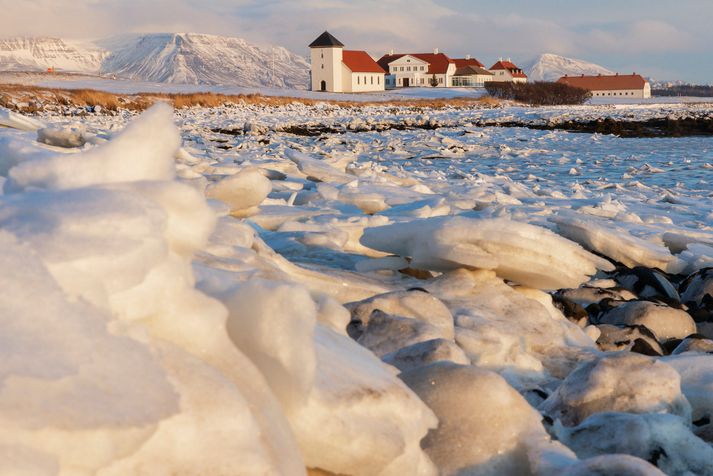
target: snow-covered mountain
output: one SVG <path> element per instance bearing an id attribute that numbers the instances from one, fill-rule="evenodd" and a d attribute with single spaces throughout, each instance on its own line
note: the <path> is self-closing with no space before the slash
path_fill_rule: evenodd
<path id="1" fill-rule="evenodd" d="M 0 71 L 45 71 L 49 68 L 65 71 L 91 73 L 98 73 L 100 69 L 102 60 L 107 54 L 104 50 L 89 42 L 73 41 L 49 37 L 38 37 L 32 38 L 19 37 L 13 38 L 0 39 Z"/>
<path id="2" fill-rule="evenodd" d="M 101 72 L 138 80 L 186 84 L 220 84 L 298 88 L 306 88 L 309 80 L 309 65 L 305 59 L 281 47 L 257 47 L 240 38 L 188 33 L 175 34 L 152 34 L 118 38 L 97 42 L 111 52 L 102 63 Z"/>
<path id="3" fill-rule="evenodd" d="M 530 80 L 537 81 L 555 81 L 566 74 L 571 76 L 584 74 L 587 75 L 594 75 L 598 74 L 607 75 L 614 74 L 613 72 L 602 66 L 582 60 L 569 58 L 553 54 L 547 53 L 541 55 L 537 58 L 525 64 L 523 68 L 526 72 Z"/>
<path id="4" fill-rule="evenodd" d="M 306 60 L 282 47 L 259 47 L 239 38 L 189 33 L 128 35 L 89 42 L 73 42 L 57 38 L 14 38 L 0 41 L 0 71 L 43 71 L 51 67 L 61 71 L 108 75 L 126 79 L 184 84 L 230 85 L 257 87 L 307 88 L 309 81 L 309 65 Z"/>

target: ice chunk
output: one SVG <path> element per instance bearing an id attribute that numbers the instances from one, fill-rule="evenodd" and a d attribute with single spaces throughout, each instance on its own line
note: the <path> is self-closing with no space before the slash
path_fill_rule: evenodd
<path id="1" fill-rule="evenodd" d="M 175 173 L 174 156 L 180 145 L 179 131 L 173 123 L 172 108 L 167 104 L 159 103 L 148 110 L 111 141 L 88 151 L 76 154 L 65 154 L 48 158 L 24 161 L 9 171 L 9 178 L 4 187 L 6 193 L 21 191 L 29 187 L 48 189 L 67 189 L 102 184 L 148 180 L 173 180 Z"/>
<path id="2" fill-rule="evenodd" d="M 656 268 L 669 273 L 675 274 L 681 272 L 685 267 L 685 262 L 671 254 L 665 246 L 635 237 L 622 228 L 611 225 L 605 225 L 604 221 L 571 213 L 566 214 L 561 212 L 550 220 L 557 224 L 557 229 L 560 234 L 580 244 L 588 249 L 606 256 L 631 268 L 638 266 L 643 266 L 647 268 Z"/>
<path id="3" fill-rule="evenodd" d="M 322 469 L 333 473 L 360 476 L 382 475 L 387 476 L 415 475 L 419 476 L 436 475 L 436 469 L 420 447 L 420 442 L 430 428 L 436 428 L 436 417 L 390 370 L 371 353 L 348 338 L 317 325 L 315 332 L 318 377 L 307 404 L 293 412 L 289 417 L 308 467 Z"/>
<path id="4" fill-rule="evenodd" d="M 240 286 L 228 296 L 222 299 L 230 311 L 227 326 L 228 333 L 231 339 L 259 368 L 284 407 L 289 409 L 304 403 L 313 386 L 315 377 L 316 357 L 314 352 L 313 337 L 317 308 L 309 293 L 305 288 L 293 285 L 253 280 Z"/>
<path id="5" fill-rule="evenodd" d="M 471 364 L 470 360 L 459 346 L 450 340 L 440 338 L 422 342 L 416 343 L 383 356 L 383 361 L 398 368 L 400 371 L 407 371 L 433 362 L 442 361 L 448 361 L 459 364 L 467 365 Z"/>
<path id="6" fill-rule="evenodd" d="M 285 155 L 298 166 L 299 170 L 309 177 L 317 180 L 321 182 L 325 182 L 341 184 L 349 183 L 358 179 L 355 176 L 346 174 L 343 170 L 339 170 L 323 160 L 316 159 L 293 149 L 286 149 Z"/>
<path id="7" fill-rule="evenodd" d="M 259 169 L 248 169 L 226 177 L 215 183 L 207 187 L 206 192 L 207 197 L 219 200 L 229 205 L 233 213 L 240 212 L 248 212 L 262 203 L 268 195 L 272 189 L 271 182 L 261 173 Z"/>
<path id="8" fill-rule="evenodd" d="M 1 126 L 27 131 L 35 131 L 46 126 L 42 121 L 26 116 L 10 111 L 4 108 L 0 108 L 0 128 Z"/>
<path id="9" fill-rule="evenodd" d="M 552 395 L 540 406 L 540 410 L 554 419 L 558 419 L 566 426 L 576 426 L 592 414 L 603 412 L 621 412 L 640 413 L 663 412 L 681 416 L 686 420 L 690 419 L 691 408 L 686 398 L 682 395 L 679 375 L 672 367 L 651 357 L 630 353 L 619 353 L 602 357 L 582 364 L 566 378 Z"/>
<path id="10" fill-rule="evenodd" d="M 675 338 L 682 339 L 696 332 L 696 324 L 687 312 L 664 305 L 646 301 L 629 301 L 613 308 L 598 318 L 599 322 L 605 324 L 630 326 L 635 325 L 643 325 L 656 335 L 659 342 Z"/>
<path id="11" fill-rule="evenodd" d="M 575 451 L 578 457 L 586 458 L 614 453 L 629 454 L 652 462 L 668 475 L 713 474 L 713 448 L 692 433 L 687 422 L 674 415 L 664 414 L 598 413 L 589 417 L 576 427 L 569 428 L 556 424 L 554 431 L 558 439 Z"/>
<path id="12" fill-rule="evenodd" d="M 531 473 L 527 451 L 527 447 L 549 439 L 540 421 L 541 417 L 525 400 L 497 374 L 470 366 L 459 365 L 449 362 L 437 362 L 405 372 L 399 375 L 435 413 L 439 420 L 438 428 L 431 431 L 421 444 L 442 475 L 475 474 L 521 475 Z"/>
<path id="13" fill-rule="evenodd" d="M 411 267 L 442 271 L 446 271 L 464 267 L 474 269 L 492 269 L 502 278 L 540 289 L 557 289 L 567 287 L 575 287 L 588 280 L 598 269 L 613 270 L 612 264 L 587 252 L 574 243 L 540 227 L 504 219 L 475 219 L 460 217 L 438 217 L 366 229 L 360 243 L 371 248 L 412 258 Z"/>
<path id="14" fill-rule="evenodd" d="M 422 289 L 411 289 L 413 290 L 391 292 L 377 295 L 361 301 L 345 304 L 352 314 L 352 322 L 357 322 L 364 326 L 368 325 L 373 311 L 380 310 L 385 313 L 403 317 L 411 318 L 425 322 L 442 329 L 447 338 L 453 338 L 453 318 L 450 311 L 441 300 Z"/>
<path id="15" fill-rule="evenodd" d="M 682 390 L 692 407 L 692 420 L 697 424 L 696 433 L 709 442 L 713 441 L 713 360 L 710 355 L 691 352 L 673 356 L 665 357 L 662 360 L 675 369 L 680 377 Z"/>
<path id="16" fill-rule="evenodd" d="M 84 129 L 80 127 L 69 127 L 63 128 L 48 127 L 37 130 L 37 138 L 38 142 L 57 147 L 70 148 L 76 148 L 81 147 L 87 142 Z"/>

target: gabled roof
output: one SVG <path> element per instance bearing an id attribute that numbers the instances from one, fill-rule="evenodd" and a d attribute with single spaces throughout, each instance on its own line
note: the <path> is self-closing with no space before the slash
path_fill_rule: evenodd
<path id="1" fill-rule="evenodd" d="M 311 48 L 336 47 L 344 47 L 344 44 L 342 43 L 327 31 L 325 31 L 316 39 L 308 46 Z"/>
<path id="2" fill-rule="evenodd" d="M 481 67 L 471 65 L 467 65 L 457 69 L 454 76 L 463 76 L 480 75 L 484 75 L 493 76 L 493 73 Z"/>
<path id="3" fill-rule="evenodd" d="M 509 71 L 512 76 L 522 78 L 527 78 L 527 76 L 520 68 L 510 61 L 506 61 L 500 60 L 491 67 L 490 70 L 505 70 Z"/>
<path id="4" fill-rule="evenodd" d="M 637 74 L 627 75 L 617 75 L 579 76 L 565 76 L 559 79 L 558 82 L 583 89 L 590 90 L 615 90 L 638 89 L 643 89 L 647 82 L 642 76 Z"/>
<path id="5" fill-rule="evenodd" d="M 446 74 L 447 71 L 450 64 L 454 64 L 453 60 L 443 53 L 410 53 L 409 55 L 424 61 L 429 64 L 427 74 Z M 389 55 L 387 54 L 378 60 L 378 64 L 387 71 L 390 63 L 408 54 L 399 54 Z"/>
<path id="6" fill-rule="evenodd" d="M 461 59 L 452 59 L 455 63 L 457 68 L 461 68 L 467 66 L 473 66 L 477 67 L 484 68 L 484 64 L 483 64 L 476 59 L 474 58 L 463 58 Z"/>
<path id="7" fill-rule="evenodd" d="M 379 73 L 384 74 L 387 72 L 381 67 L 364 51 L 356 51 L 344 50 L 343 53 L 342 61 L 352 72 L 367 73 Z"/>

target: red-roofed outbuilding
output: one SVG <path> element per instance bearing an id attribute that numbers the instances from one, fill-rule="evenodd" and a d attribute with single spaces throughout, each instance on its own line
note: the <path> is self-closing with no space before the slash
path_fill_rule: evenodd
<path id="1" fill-rule="evenodd" d="M 610 98 L 614 97 L 635 98 L 646 98 L 651 97 L 650 83 L 640 75 L 634 73 L 630 75 L 605 75 L 587 76 L 583 75 L 577 76 L 565 76 L 559 79 L 558 82 L 590 91 L 593 97 L 605 97 Z"/>
<path id="2" fill-rule="evenodd" d="M 494 81 L 507 82 L 527 82 L 528 79 L 523 70 L 509 60 L 502 60 L 502 59 L 497 62 L 489 69 L 494 75 Z"/>

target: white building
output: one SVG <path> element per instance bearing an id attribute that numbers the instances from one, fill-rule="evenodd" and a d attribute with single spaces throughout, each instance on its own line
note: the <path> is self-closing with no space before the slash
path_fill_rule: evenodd
<path id="1" fill-rule="evenodd" d="M 486 69 L 477 59 L 466 56 L 466 58 L 460 59 L 454 59 L 456 70 L 451 80 L 452 87 L 483 87 L 486 82 L 493 80 L 494 74 Z"/>
<path id="2" fill-rule="evenodd" d="M 433 53 L 389 54 L 383 56 L 377 62 L 387 73 L 387 87 L 391 88 L 408 87 L 450 87 L 452 77 L 456 70 L 455 62 L 446 55 L 436 49 Z"/>
<path id="3" fill-rule="evenodd" d="M 651 97 L 651 91 L 650 84 L 641 75 L 635 74 L 629 75 L 621 75 L 573 76 L 565 76 L 559 79 L 558 82 L 590 91 L 595 99 L 604 97 L 608 98 L 617 97 L 640 99 Z"/>
<path id="4" fill-rule="evenodd" d="M 309 45 L 311 52 L 311 90 L 316 91 L 343 92 L 360 92 L 381 91 L 385 90 L 385 71 L 364 51 L 358 51 L 344 50 L 344 45 L 332 35 L 326 31 Z"/>
<path id="5" fill-rule="evenodd" d="M 527 76 L 522 69 L 511 62 L 510 59 L 504 60 L 501 59 L 488 70 L 494 74 L 493 81 L 502 82 L 509 82 L 526 83 L 528 80 Z"/>

